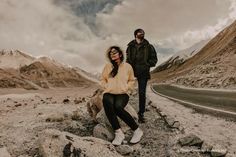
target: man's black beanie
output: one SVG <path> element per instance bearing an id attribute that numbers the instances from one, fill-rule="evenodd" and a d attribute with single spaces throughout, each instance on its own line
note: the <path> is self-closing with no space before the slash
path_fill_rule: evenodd
<path id="1" fill-rule="evenodd" d="M 141 33 L 139 32 L 143 33 L 141 32 L 145 33 L 143 29 L 139 28 L 140 29 L 136 29 L 134 32 L 134 36 L 136 37 L 137 33 Z"/>

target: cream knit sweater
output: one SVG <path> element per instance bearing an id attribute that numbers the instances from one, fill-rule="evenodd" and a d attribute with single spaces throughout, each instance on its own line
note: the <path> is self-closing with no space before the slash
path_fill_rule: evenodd
<path id="1" fill-rule="evenodd" d="M 115 77 L 111 77 L 110 74 L 111 71 L 113 66 L 111 63 L 106 64 L 103 70 L 101 78 L 100 84 L 104 90 L 103 94 L 104 93 L 119 94 L 130 94 L 133 89 L 135 82 L 134 73 L 132 68 L 130 64 L 123 62 L 119 65 L 118 73 Z"/>

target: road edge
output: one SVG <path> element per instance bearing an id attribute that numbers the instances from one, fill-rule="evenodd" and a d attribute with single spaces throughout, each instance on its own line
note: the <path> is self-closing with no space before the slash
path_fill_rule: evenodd
<path id="1" fill-rule="evenodd" d="M 176 102 L 180 102 L 179 103 L 192 108 L 209 112 L 214 113 L 214 115 L 218 115 L 219 114 L 225 116 L 223 117 L 227 117 L 234 118 L 236 122 L 236 113 L 234 112 L 226 111 L 219 109 L 217 109 L 209 107 L 198 105 L 193 103 L 178 99 L 162 94 L 156 91 L 152 86 L 156 84 L 150 84 L 150 87 L 153 93 L 154 92 L 156 94 L 171 100 Z"/>

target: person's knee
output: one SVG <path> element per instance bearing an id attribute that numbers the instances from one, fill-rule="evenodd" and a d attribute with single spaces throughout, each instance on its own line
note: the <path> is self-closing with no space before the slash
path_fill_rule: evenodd
<path id="1" fill-rule="evenodd" d="M 115 107 L 115 111 L 118 112 L 122 112 L 124 109 L 125 108 L 121 105 L 116 105 Z"/>
<path id="2" fill-rule="evenodd" d="M 126 101 L 119 101 L 117 102 L 116 102 L 114 106 L 115 108 L 116 113 L 119 113 L 117 114 L 124 112 L 124 109 L 128 102 Z"/>
<path id="3" fill-rule="evenodd" d="M 103 96 L 102 103 L 103 101 L 103 106 L 106 107 L 104 106 L 108 107 L 112 105 L 108 105 L 112 103 L 112 97 L 108 94 L 105 93 Z"/>

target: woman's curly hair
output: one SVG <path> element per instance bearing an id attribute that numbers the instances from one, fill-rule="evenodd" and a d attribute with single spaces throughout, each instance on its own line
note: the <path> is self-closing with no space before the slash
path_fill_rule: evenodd
<path id="1" fill-rule="evenodd" d="M 118 65 L 115 61 L 112 60 L 110 54 L 112 49 L 114 49 L 118 51 L 120 58 L 121 62 L 125 61 L 124 60 L 124 56 L 123 52 L 120 47 L 116 46 L 112 46 L 108 48 L 107 53 L 106 53 L 108 58 L 111 63 L 112 63 L 113 67 L 112 71 L 110 72 L 110 76 L 113 77 L 115 77 L 117 75 L 119 66 Z"/>

